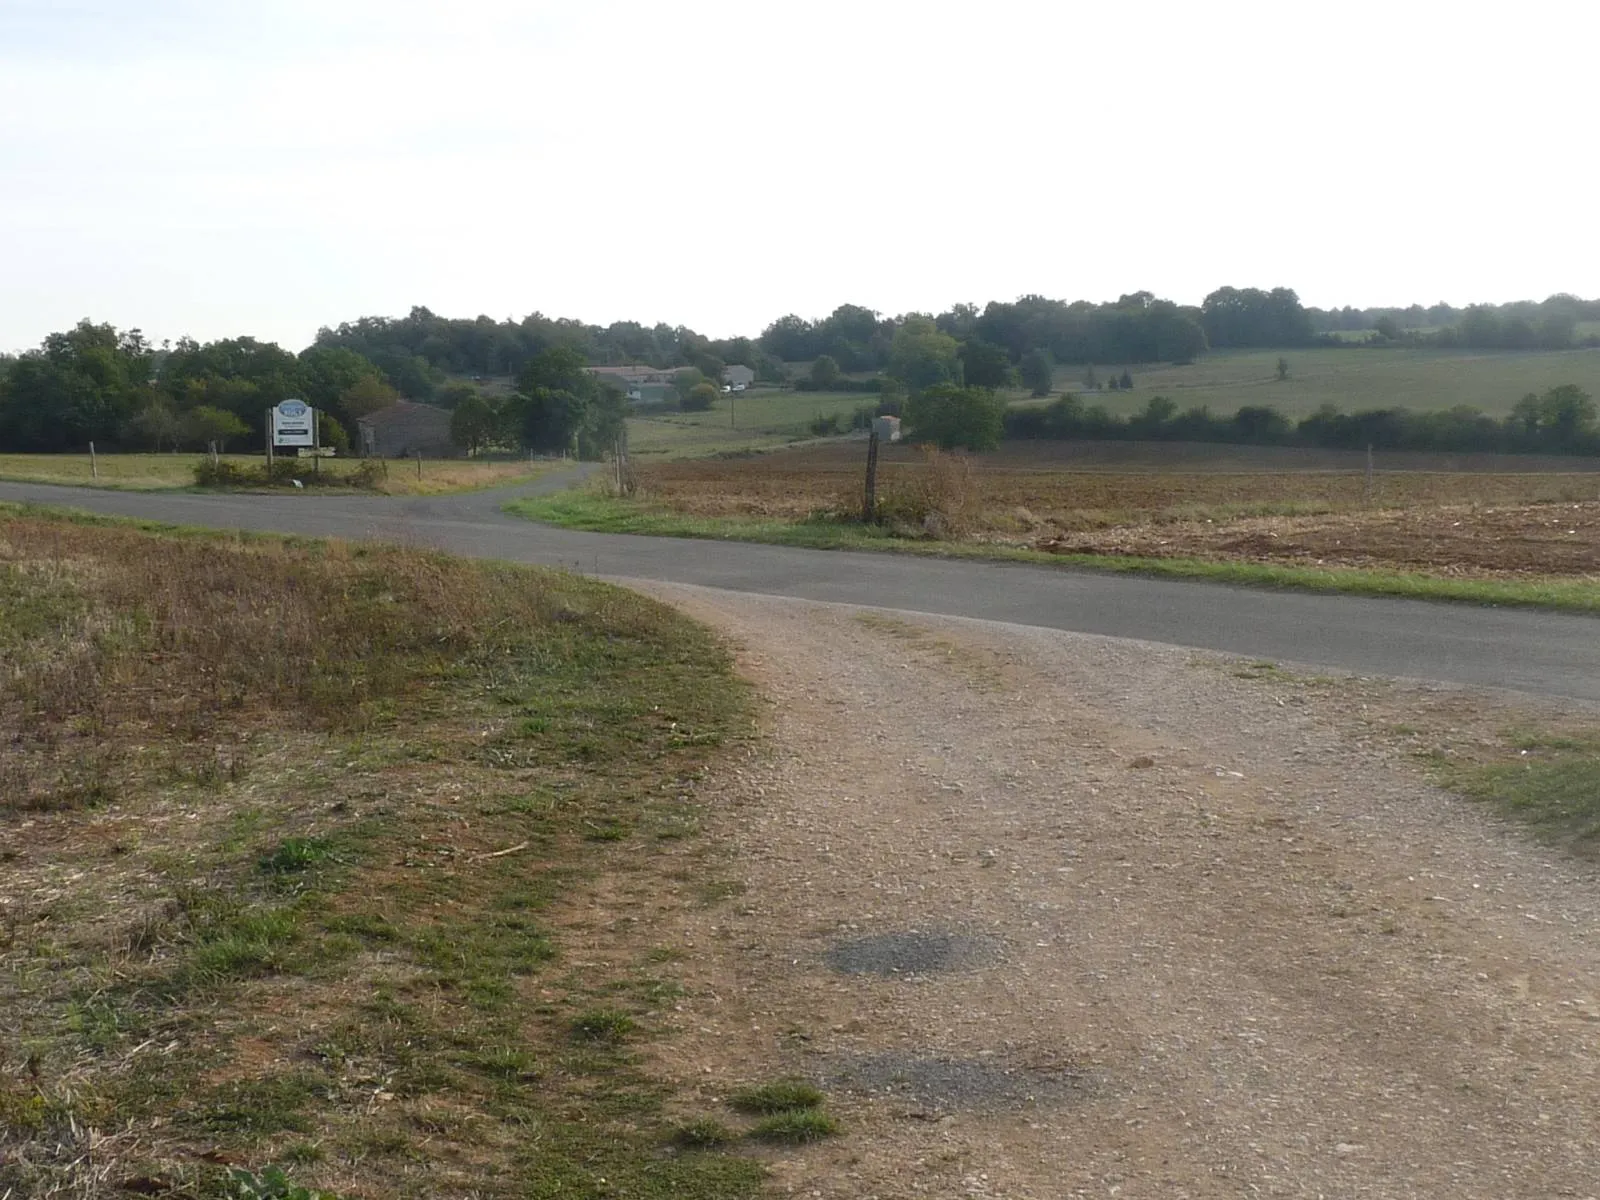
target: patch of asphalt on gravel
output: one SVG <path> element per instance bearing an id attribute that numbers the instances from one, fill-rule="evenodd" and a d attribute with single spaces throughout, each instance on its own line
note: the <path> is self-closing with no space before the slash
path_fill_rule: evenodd
<path id="1" fill-rule="evenodd" d="M 991 1056 L 962 1059 L 894 1053 L 860 1058 L 840 1065 L 828 1081 L 828 1085 L 876 1100 L 912 1101 L 926 1111 L 914 1115 L 929 1116 L 955 1112 L 983 1113 L 1062 1104 L 1085 1097 L 1095 1084 L 1090 1074 L 1061 1066 L 1030 1066 Z"/>
<path id="2" fill-rule="evenodd" d="M 834 942 L 823 954 L 824 962 L 833 970 L 845 975 L 922 976 L 947 972 L 976 969 L 993 964 L 999 957 L 999 946 L 993 939 L 974 937 L 942 930 L 908 930 L 871 935 Z"/>

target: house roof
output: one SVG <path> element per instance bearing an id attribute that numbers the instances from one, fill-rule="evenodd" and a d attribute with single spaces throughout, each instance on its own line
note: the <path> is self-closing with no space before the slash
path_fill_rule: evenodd
<path id="1" fill-rule="evenodd" d="M 387 407 L 379 409 L 357 419 L 358 426 L 380 429 L 399 423 L 405 423 L 420 419 L 425 420 L 434 415 L 449 421 L 449 412 L 441 407 L 401 399 Z"/>
<path id="2" fill-rule="evenodd" d="M 595 366 L 587 368 L 592 374 L 632 381 L 637 380 L 647 380 L 670 375 L 672 370 L 642 365 L 630 365 L 626 366 Z"/>

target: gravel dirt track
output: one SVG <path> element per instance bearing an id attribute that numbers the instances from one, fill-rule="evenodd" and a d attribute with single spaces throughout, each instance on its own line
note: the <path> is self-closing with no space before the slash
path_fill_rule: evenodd
<path id="1" fill-rule="evenodd" d="M 597 954 L 624 953 L 623 942 L 687 947 L 674 1035 L 656 1044 L 656 1068 L 681 1083 L 704 1114 L 737 1085 L 795 1073 L 823 1083 L 847 1133 L 836 1141 L 772 1155 L 778 1191 L 816 1197 L 1540 1197 L 1600 1195 L 1600 894 L 1595 869 L 1539 847 L 1482 811 L 1432 788 L 1381 731 L 1404 714 L 1467 738 L 1507 722 L 1575 712 L 1504 694 L 1366 679 L 1240 678 L 1239 661 L 1146 643 L 984 622 L 897 614 L 664 584 L 639 585 L 725 632 L 765 699 L 766 730 L 754 749 L 709 786 L 713 858 L 683 873 L 684 894 L 726 877 L 733 898 L 646 914 L 622 902 L 590 912 Z M 877 953 L 906 933 L 910 947 L 980 946 L 981 954 L 923 956 L 925 970 L 837 970 L 852 954 Z"/>

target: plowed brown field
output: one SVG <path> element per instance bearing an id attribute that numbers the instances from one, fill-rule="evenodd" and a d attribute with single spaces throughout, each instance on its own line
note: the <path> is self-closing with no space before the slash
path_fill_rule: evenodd
<path id="1" fill-rule="evenodd" d="M 1246 470 L 1253 450 L 1221 447 L 1213 462 L 1186 457 L 1170 469 L 1088 461 L 1052 464 L 1030 448 L 979 458 L 945 476 L 938 500 L 964 539 L 1068 553 L 1130 555 L 1394 569 L 1474 577 L 1600 576 L 1600 473 L 1596 471 L 1512 469 L 1547 465 L 1532 459 L 1439 463 L 1460 469 L 1354 470 L 1349 456 L 1262 457 L 1270 469 Z M 639 468 L 641 489 L 650 499 L 674 510 L 703 517 L 759 517 L 798 520 L 859 510 L 864 449 L 855 443 L 756 457 L 657 464 Z M 880 472 L 881 493 L 894 513 L 896 497 L 918 490 L 929 470 L 917 451 L 897 446 L 885 452 Z M 908 536 L 926 535 L 923 528 L 903 527 Z"/>

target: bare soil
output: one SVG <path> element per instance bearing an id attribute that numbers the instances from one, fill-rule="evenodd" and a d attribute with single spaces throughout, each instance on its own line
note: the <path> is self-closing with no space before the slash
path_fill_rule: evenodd
<path id="1" fill-rule="evenodd" d="M 1176 457 L 1166 470 L 1090 456 L 1052 461 L 1027 444 L 930 474 L 915 450 L 897 447 L 886 453 L 880 474 L 886 512 L 910 511 L 912 537 L 936 527 L 946 537 L 1054 552 L 1373 568 L 1476 578 L 1600 577 L 1600 473 L 1541 470 L 1533 459 L 1427 460 L 1440 469 L 1379 471 L 1370 479 L 1338 454 L 1298 459 L 1293 470 L 1271 455 L 1249 470 L 1250 448 L 1218 447 L 1214 460 Z M 656 464 L 639 468 L 639 485 L 649 500 L 697 517 L 755 517 L 794 520 L 859 511 L 862 467 L 859 447 L 834 446 L 751 458 Z"/>
<path id="2" fill-rule="evenodd" d="M 1031 541 L 1036 548 L 1056 553 L 1174 557 L 1297 565 L 1399 570 L 1472 578 L 1572 577 L 1600 579 L 1600 502 L 1491 506 L 1444 505 L 1305 516 L 1242 517 L 1223 522 L 1207 519 L 1157 524 L 1136 524 L 1069 533 L 1047 532 Z"/>
<path id="3" fill-rule="evenodd" d="M 651 584 L 649 589 L 727 633 L 768 701 L 767 737 L 712 787 L 710 830 L 721 857 L 693 849 L 676 887 L 704 904 L 620 895 L 588 912 L 597 956 L 630 955 L 629 943 L 677 948 L 684 989 L 652 1064 L 682 1089 L 686 1117 L 716 1113 L 732 1087 L 792 1074 L 817 1080 L 846 1129 L 838 1140 L 770 1154 L 778 1192 L 813 1197 L 1596 1197 L 1600 1153 L 1600 875 L 1429 784 L 1413 756 L 1420 747 L 1474 754 L 1512 722 L 1592 722 L 1597 714 L 1413 683 L 1300 675 L 1164 647 L 998 624 L 905 616 Z M 872 969 L 905 953 L 910 969 Z"/>

